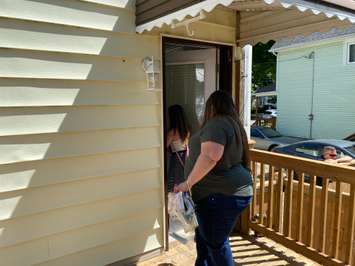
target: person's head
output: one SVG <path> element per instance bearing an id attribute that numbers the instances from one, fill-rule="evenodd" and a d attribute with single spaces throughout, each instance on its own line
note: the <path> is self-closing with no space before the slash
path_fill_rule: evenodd
<path id="1" fill-rule="evenodd" d="M 322 155 L 322 156 L 324 160 L 331 159 L 336 159 L 337 157 L 337 152 L 335 147 L 331 146 L 326 146 L 323 148 Z"/>
<path id="2" fill-rule="evenodd" d="M 235 105 L 231 96 L 227 92 L 221 91 L 215 91 L 215 92 L 211 94 L 206 103 L 205 108 L 204 118 L 203 125 L 209 120 L 216 116 L 229 116 L 233 118 L 234 120 L 238 120 L 238 113 L 237 113 Z"/>
<path id="3" fill-rule="evenodd" d="M 243 152 L 242 163 L 244 167 L 250 169 L 250 163 L 249 146 L 247 136 L 243 126 L 241 122 L 235 105 L 232 96 L 226 92 L 222 91 L 216 91 L 211 94 L 206 103 L 205 110 L 203 125 L 204 125 L 211 119 L 217 116 L 226 116 L 232 118 L 236 123 L 240 131 L 235 133 L 240 135 L 236 137 L 242 142 L 243 148 Z"/>
<path id="4" fill-rule="evenodd" d="M 189 134 L 189 129 L 184 111 L 181 105 L 173 105 L 168 108 L 169 122 L 169 131 L 174 131 L 174 132 L 179 134 L 180 138 L 184 141 L 186 140 Z"/>

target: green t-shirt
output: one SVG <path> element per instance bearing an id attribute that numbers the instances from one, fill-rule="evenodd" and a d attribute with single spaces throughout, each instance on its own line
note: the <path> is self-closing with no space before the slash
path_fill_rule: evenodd
<path id="1" fill-rule="evenodd" d="M 219 116 L 213 118 L 206 123 L 201 130 L 192 136 L 189 141 L 189 155 L 185 164 L 185 177 L 186 179 L 192 170 L 201 151 L 201 143 L 210 141 L 224 145 L 224 153 L 221 159 L 213 169 L 200 181 L 193 186 L 192 191 L 193 200 L 197 201 L 206 197 L 212 194 L 220 193 L 228 195 L 236 195 L 241 190 L 248 186 L 252 185 L 253 181 L 249 171 L 242 166 L 243 149 L 242 140 L 238 125 L 230 117 Z"/>

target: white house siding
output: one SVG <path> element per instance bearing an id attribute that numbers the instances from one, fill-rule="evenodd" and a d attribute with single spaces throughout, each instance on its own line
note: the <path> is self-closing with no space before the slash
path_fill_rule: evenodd
<path id="1" fill-rule="evenodd" d="M 279 53 L 277 60 L 277 106 L 278 110 L 277 127 L 282 134 L 303 137 L 309 137 L 310 123 L 307 116 L 310 114 L 311 104 L 312 68 L 312 61 L 301 57 L 307 53 L 305 50 L 299 53 Z"/>
<path id="2" fill-rule="evenodd" d="M 0 213 L 0 265 L 8 266 L 45 265 L 104 265 L 159 248 L 163 245 L 163 218 L 161 132 L 161 93 L 145 91 L 145 75 L 141 68 L 141 59 L 149 54 L 160 59 L 160 42 L 157 36 L 140 36 L 135 33 L 134 3 L 124 0 L 110 1 L 94 0 L 44 0 L 36 1 L 14 0 L 0 0 Z"/>
<path id="3" fill-rule="evenodd" d="M 345 61 L 345 42 L 340 40 L 339 42 L 330 43 L 322 45 L 279 52 L 278 57 L 277 90 L 278 96 L 278 107 L 279 111 L 278 122 L 278 128 L 282 134 L 305 137 L 310 137 L 310 123 L 308 119 L 311 108 L 312 68 L 312 59 L 298 58 L 315 51 L 315 57 L 314 94 L 313 109 L 314 117 L 312 135 L 313 138 L 343 138 L 355 132 L 355 65 L 347 65 Z"/>

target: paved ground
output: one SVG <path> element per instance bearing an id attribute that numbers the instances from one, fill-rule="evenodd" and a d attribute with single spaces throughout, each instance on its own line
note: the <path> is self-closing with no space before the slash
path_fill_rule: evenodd
<path id="1" fill-rule="evenodd" d="M 320 265 L 270 240 L 262 237 L 255 239 L 251 237 L 247 239 L 240 237 L 233 237 L 231 240 L 231 244 L 234 255 L 236 265 L 247 265 L 245 266 L 258 265 L 273 266 L 280 265 L 314 266 Z M 196 254 L 194 244 L 191 240 L 186 246 L 174 241 L 171 245 L 170 251 L 163 255 L 138 264 L 137 266 L 193 266 Z"/>

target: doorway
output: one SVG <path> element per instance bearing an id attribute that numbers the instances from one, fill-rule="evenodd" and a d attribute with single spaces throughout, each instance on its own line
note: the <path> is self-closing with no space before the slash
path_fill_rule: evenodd
<path id="1" fill-rule="evenodd" d="M 233 46 L 224 45 L 163 37 L 163 83 L 164 115 L 164 143 L 167 143 L 167 134 L 169 125 L 168 116 L 168 107 L 174 105 L 180 105 L 184 110 L 189 127 L 192 135 L 198 131 L 203 120 L 205 103 L 210 95 L 217 90 L 223 90 L 232 94 L 233 80 Z M 169 238 L 169 228 L 172 236 L 175 232 L 175 239 L 182 240 L 187 240 L 188 236 L 183 234 L 182 229 L 169 223 L 169 218 L 166 212 L 166 224 L 168 225 L 166 229 L 166 248 L 168 248 Z M 168 149 L 165 149 L 164 182 L 166 203 L 168 198 L 168 185 L 171 180 L 169 179 L 168 166 Z"/>

